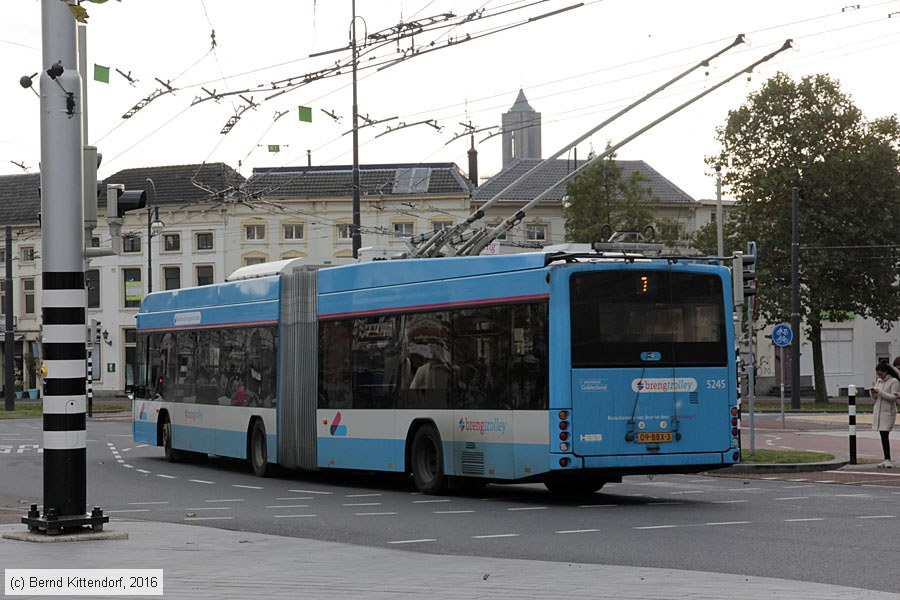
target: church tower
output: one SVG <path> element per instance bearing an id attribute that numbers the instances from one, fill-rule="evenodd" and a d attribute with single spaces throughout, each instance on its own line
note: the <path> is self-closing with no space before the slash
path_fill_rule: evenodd
<path id="1" fill-rule="evenodd" d="M 507 112 L 502 115 L 502 146 L 503 160 L 502 164 L 504 168 L 516 158 L 541 158 L 541 114 L 533 109 L 529 104 L 521 87 L 513 106 Z"/>

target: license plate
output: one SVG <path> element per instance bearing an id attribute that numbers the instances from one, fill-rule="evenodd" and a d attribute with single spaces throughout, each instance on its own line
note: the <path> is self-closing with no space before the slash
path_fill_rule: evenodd
<path id="1" fill-rule="evenodd" d="M 672 432 L 639 432 L 637 435 L 637 442 L 642 443 L 647 443 L 672 442 Z"/>

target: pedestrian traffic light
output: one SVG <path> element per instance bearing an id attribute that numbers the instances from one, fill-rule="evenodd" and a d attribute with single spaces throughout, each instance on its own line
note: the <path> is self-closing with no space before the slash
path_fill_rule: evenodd
<path id="1" fill-rule="evenodd" d="M 742 270 L 743 296 L 746 298 L 756 296 L 758 283 L 757 276 L 757 246 L 755 241 L 750 241 L 747 245 L 747 251 L 742 256 Z"/>
<path id="2" fill-rule="evenodd" d="M 143 208 L 146 206 L 146 194 L 144 190 L 125 190 L 124 186 L 120 185 L 106 185 L 107 195 L 107 217 L 114 217 L 123 218 L 126 212 Z"/>

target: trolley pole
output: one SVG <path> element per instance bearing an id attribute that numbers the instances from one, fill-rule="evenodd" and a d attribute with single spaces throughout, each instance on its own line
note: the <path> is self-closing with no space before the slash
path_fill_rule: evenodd
<path id="1" fill-rule="evenodd" d="M 42 70 L 40 79 L 41 182 L 42 239 L 43 243 L 42 303 L 44 400 L 43 405 L 43 516 L 34 504 L 23 521 L 31 532 L 55 534 L 76 532 L 88 524 L 98 532 L 109 519 L 96 507 L 91 515 L 86 515 L 86 316 L 84 261 L 83 198 L 82 89 L 77 64 L 76 24 L 67 4 L 58 0 L 42 0 Z"/>
<path id="2" fill-rule="evenodd" d="M 854 385 L 848 385 L 848 408 L 849 430 L 849 442 L 850 464 L 855 466 L 857 463 L 856 414 L 856 405 L 857 387 Z"/>

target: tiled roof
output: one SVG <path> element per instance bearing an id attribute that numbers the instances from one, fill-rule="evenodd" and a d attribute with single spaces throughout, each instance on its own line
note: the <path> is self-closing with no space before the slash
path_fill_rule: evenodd
<path id="1" fill-rule="evenodd" d="M 41 209 L 39 190 L 40 182 L 40 175 L 35 173 L 21 174 L 0 176 L 0 223 L 5 225 L 22 224 L 36 224 L 38 220 L 37 215 Z"/>
<path id="2" fill-rule="evenodd" d="M 575 169 L 573 161 L 562 159 L 550 161 L 504 195 L 500 200 L 527 202 L 533 199 Z M 652 192 L 656 200 L 664 204 L 685 203 L 694 203 L 694 199 L 643 161 L 637 160 L 617 160 L 617 164 L 622 168 L 622 178 L 629 178 L 634 171 L 642 173 L 647 179 L 646 184 Z M 508 185 L 540 163 L 541 159 L 517 159 L 478 188 L 473 195 L 473 202 L 486 202 Z M 563 184 L 549 194 L 543 201 L 548 202 L 560 202 L 565 194 L 567 185 Z"/>
<path id="3" fill-rule="evenodd" d="M 509 110 L 508 112 L 534 112 L 534 110 L 529 104 L 522 88 L 520 88 L 519 92 L 513 106 Z"/>
<path id="4" fill-rule="evenodd" d="M 123 184 L 128 189 L 142 189 L 146 191 L 148 203 L 156 205 L 189 203 L 216 200 L 228 195 L 231 191 L 245 181 L 244 177 L 225 163 L 205 163 L 201 164 L 165 166 L 124 169 L 104 179 L 103 184 Z M 104 208 L 107 202 L 102 193 L 98 204 Z M 155 185 L 156 197 L 152 194 Z M 153 186 L 146 180 L 151 178 Z"/>
<path id="5" fill-rule="evenodd" d="M 407 164 L 360 165 L 360 196 L 381 196 L 419 194 L 469 194 L 473 186 L 462 176 L 455 163 L 417 163 Z M 333 166 L 256 168 L 244 189 L 251 194 L 266 197 L 293 198 L 328 197 L 352 197 L 352 166 Z"/>

